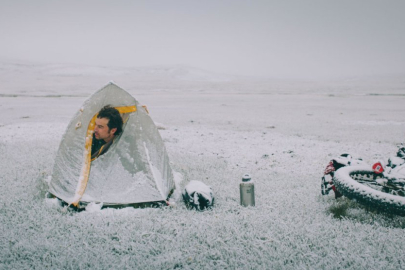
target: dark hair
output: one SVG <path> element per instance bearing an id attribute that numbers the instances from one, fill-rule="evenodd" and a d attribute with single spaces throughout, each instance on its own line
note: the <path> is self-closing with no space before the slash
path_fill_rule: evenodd
<path id="1" fill-rule="evenodd" d="M 116 133 L 115 131 L 114 135 L 119 135 L 122 131 L 123 121 L 121 116 L 118 110 L 113 107 L 109 105 L 105 105 L 99 112 L 97 118 L 105 118 L 109 120 L 108 125 L 109 129 L 116 128 L 117 128 Z"/>

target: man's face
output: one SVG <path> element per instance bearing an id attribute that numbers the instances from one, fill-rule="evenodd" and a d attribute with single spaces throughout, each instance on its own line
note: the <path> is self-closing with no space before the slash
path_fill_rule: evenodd
<path id="1" fill-rule="evenodd" d="M 106 118 L 96 118 L 94 132 L 96 140 L 97 139 L 102 139 L 106 142 L 109 142 L 114 136 L 115 131 L 116 133 L 116 128 L 109 129 L 108 124 L 109 120 Z"/>

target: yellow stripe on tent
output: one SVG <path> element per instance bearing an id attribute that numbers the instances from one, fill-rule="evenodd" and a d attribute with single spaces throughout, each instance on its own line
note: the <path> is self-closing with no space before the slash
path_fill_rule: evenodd
<path id="1" fill-rule="evenodd" d="M 85 147 L 83 165 L 81 173 L 73 200 L 74 201 L 70 203 L 74 206 L 77 207 L 86 189 L 89 177 L 91 165 L 91 153 L 93 134 L 94 129 L 95 125 L 95 121 L 98 115 L 98 113 L 93 116 L 89 124 L 86 135 Z M 131 106 L 114 107 L 119 111 L 120 114 L 135 112 L 137 109 L 135 105 Z"/>
<path id="2" fill-rule="evenodd" d="M 115 107 L 121 114 L 126 113 L 135 112 L 137 109 L 135 105 L 131 106 L 127 106 L 119 107 Z"/>

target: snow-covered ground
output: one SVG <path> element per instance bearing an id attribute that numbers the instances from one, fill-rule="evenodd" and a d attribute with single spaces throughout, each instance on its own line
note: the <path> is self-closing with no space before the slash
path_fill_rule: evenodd
<path id="1" fill-rule="evenodd" d="M 51 64 L 45 65 L 0 62 L 0 269 L 300 269 L 400 269 L 405 267 L 405 218 L 373 211 L 345 198 L 338 199 L 320 194 L 320 178 L 325 167 L 331 158 L 342 153 L 349 153 L 370 162 L 392 155 L 405 136 L 405 81 L 403 76 L 356 78 L 327 81 L 297 81 L 263 80 L 220 75 L 188 67 L 109 68 Z M 188 210 L 180 199 L 175 206 L 158 209 L 99 209 L 95 207 L 79 213 L 64 210 L 54 199 L 46 199 L 47 186 L 59 142 L 70 119 L 86 98 L 112 80 L 147 106 L 165 142 L 174 170 L 182 175 L 181 189 L 191 180 L 199 180 L 212 187 L 216 204 L 212 210 L 201 212 Z M 256 207 L 242 207 L 239 203 L 239 184 L 244 173 L 250 173 L 255 183 Z"/>

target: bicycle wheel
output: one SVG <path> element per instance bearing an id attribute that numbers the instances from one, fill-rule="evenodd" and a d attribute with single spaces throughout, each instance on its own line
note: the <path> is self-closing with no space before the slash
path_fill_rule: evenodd
<path id="1" fill-rule="evenodd" d="M 346 166 L 336 171 L 332 180 L 339 192 L 351 199 L 355 199 L 362 204 L 388 212 L 401 215 L 405 215 L 405 197 L 398 196 L 384 192 L 384 187 L 379 184 L 377 180 L 381 178 L 381 176 L 375 174 L 369 166 Z"/>

